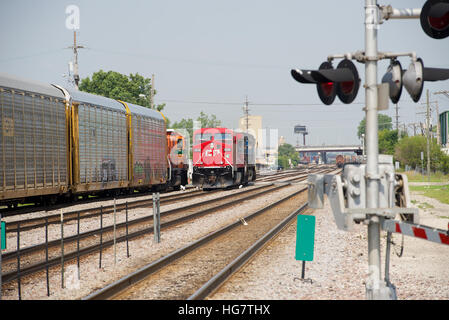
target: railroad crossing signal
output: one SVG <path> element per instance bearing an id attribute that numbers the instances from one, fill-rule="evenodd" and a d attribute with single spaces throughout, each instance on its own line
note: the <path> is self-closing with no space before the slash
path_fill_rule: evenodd
<path id="1" fill-rule="evenodd" d="M 407 70 L 403 71 L 400 62 L 393 58 L 381 82 L 389 84 L 389 93 L 391 101 L 396 104 L 399 100 L 402 92 L 402 86 L 406 86 L 405 87 L 414 102 L 418 102 L 422 93 L 425 80 L 426 81 L 437 81 L 449 79 L 449 69 L 437 68 L 429 68 L 425 67 L 422 59 L 417 57 L 416 61 L 412 60 Z"/>
<path id="2" fill-rule="evenodd" d="M 424 5 L 421 10 L 420 19 L 421 25 L 425 33 L 432 38 L 437 39 L 441 39 L 445 38 L 449 36 L 449 0 L 428 0 Z"/>
<path id="3" fill-rule="evenodd" d="M 324 104 L 331 105 L 337 95 L 342 102 L 346 104 L 352 103 L 357 95 L 360 84 L 360 79 L 355 65 L 349 59 L 344 59 L 338 64 L 337 69 L 334 69 L 331 62 L 326 61 L 321 64 L 318 70 L 291 69 L 291 76 L 298 82 L 308 84 L 316 84 L 319 97 Z"/>
<path id="4" fill-rule="evenodd" d="M 399 60 L 393 59 L 390 64 L 385 75 L 384 75 L 382 79 L 382 83 L 389 83 L 389 95 L 391 100 L 395 105 L 399 101 L 402 91 L 403 84 L 402 80 L 402 76 L 403 72 Z"/>
<path id="5" fill-rule="evenodd" d="M 365 50 L 328 56 L 328 61 L 322 64 L 318 70 L 307 70 L 297 69 L 291 70 L 292 77 L 298 82 L 316 84 L 319 96 L 324 104 L 331 105 L 337 94 L 343 103 L 351 103 L 357 95 L 360 81 L 357 70 L 350 60 L 354 59 L 365 64 L 365 110 L 367 121 L 366 143 L 367 155 L 366 164 L 352 164 L 344 167 L 343 175 L 309 176 L 309 205 L 317 208 L 323 206 L 323 194 L 327 193 L 337 227 L 348 231 L 354 223 L 366 222 L 368 230 L 368 257 L 369 275 L 366 282 L 366 295 L 368 299 L 396 299 L 396 288 L 388 281 L 388 269 L 389 257 L 386 258 L 385 279 L 381 279 L 380 234 L 382 222 L 387 221 L 386 227 L 399 214 L 414 223 L 418 221 L 418 209 L 410 207 L 407 176 L 394 173 L 393 160 L 378 153 L 378 132 L 376 122 L 378 111 L 384 109 L 384 103 L 379 103 L 386 96 L 384 88 L 388 88 L 390 99 L 395 103 L 399 102 L 403 85 L 416 103 L 420 99 L 425 81 L 437 81 L 449 79 L 449 69 L 425 68 L 422 59 L 416 57 L 415 52 L 403 53 L 378 52 L 378 29 L 380 24 L 389 19 L 420 19 L 424 31 L 432 38 L 441 39 L 449 36 L 449 0 L 427 0 L 422 9 L 396 9 L 389 6 L 379 6 L 376 0 L 365 0 Z M 412 226 L 413 232 L 418 232 L 418 236 L 424 239 L 424 231 L 426 239 L 440 239 L 441 243 L 447 243 L 449 234 L 440 231 L 427 233 L 428 229 Z M 377 84 L 377 62 L 383 59 L 391 59 L 391 64 L 382 80 L 382 85 Z M 396 59 L 401 56 L 409 56 L 412 60 L 408 69 L 404 73 L 400 64 Z M 332 59 L 344 59 L 335 70 L 332 66 Z M 407 230 L 399 225 L 395 225 L 395 232 L 400 229 L 405 234 Z M 402 183 L 403 189 L 394 189 L 395 181 L 398 185 Z"/>

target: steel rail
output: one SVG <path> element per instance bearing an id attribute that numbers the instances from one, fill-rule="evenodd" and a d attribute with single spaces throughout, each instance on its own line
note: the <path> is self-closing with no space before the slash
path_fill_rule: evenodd
<path id="1" fill-rule="evenodd" d="M 48 221 L 48 224 L 60 224 L 60 213 L 40 217 L 13 221 L 6 223 L 7 232 L 16 232 L 18 222 L 20 222 L 20 230 L 25 231 L 45 226 L 44 222 L 47 217 Z M 100 206 L 95 208 L 90 208 L 65 212 L 63 212 L 64 219 L 64 223 L 78 219 L 78 213 L 80 214 L 80 218 L 89 218 L 97 216 L 100 214 Z M 168 202 L 174 202 L 186 199 L 187 198 L 194 198 L 208 194 L 199 191 L 189 191 L 188 194 L 178 195 L 172 195 L 161 197 L 161 203 Z M 132 209 L 142 207 L 152 207 L 152 198 L 148 199 L 142 199 L 128 202 L 128 209 Z M 103 214 L 113 213 L 114 209 L 114 205 L 102 206 Z M 124 210 L 126 205 L 126 201 L 125 203 L 116 204 L 116 211 Z"/>
<path id="2" fill-rule="evenodd" d="M 115 199 L 124 199 L 138 197 L 142 197 L 151 195 L 155 191 L 148 191 L 144 192 L 141 192 L 129 194 L 123 194 L 116 196 L 96 196 L 92 198 L 88 199 L 78 200 L 71 202 L 52 205 L 29 205 L 24 207 L 9 209 L 11 208 L 0 208 L 0 212 L 2 215 L 2 217 L 6 217 L 18 215 L 28 214 L 41 211 L 49 211 L 62 209 L 70 206 L 82 204 L 86 204 L 98 201 L 107 201 Z M 161 193 L 177 192 L 179 191 L 172 191 L 162 190 Z M 193 186 L 186 186 L 186 189 L 193 189 Z M 195 190 L 191 192 L 196 192 Z"/>
<path id="3" fill-rule="evenodd" d="M 224 200 L 236 195 L 240 195 L 272 186 L 275 184 L 268 184 L 251 189 L 246 189 L 237 193 L 226 195 L 219 199 L 215 198 L 203 201 L 189 205 L 161 212 L 162 218 L 185 210 L 189 210 L 196 207 L 219 201 Z M 85 232 L 78 235 L 69 236 L 64 238 L 63 240 L 65 244 L 75 241 L 79 238 L 80 240 L 98 234 L 103 230 L 103 232 L 109 232 L 113 230 L 113 225 Z M 49 248 L 60 245 L 61 239 L 56 239 L 46 243 L 37 244 L 35 245 L 20 249 L 20 255 L 29 254 L 44 249 L 47 244 Z M 128 221 L 128 226 L 148 222 L 152 220 L 152 215 L 142 217 Z M 17 251 L 13 251 L 1 255 L 4 261 L 16 258 L 17 256 Z M 126 227 L 126 222 L 116 224 L 116 228 L 119 229 Z M 215 206 L 210 209 L 218 208 L 220 206 Z M 20 228 L 22 231 L 22 226 Z"/>
<path id="4" fill-rule="evenodd" d="M 226 226 L 198 240 L 175 251 L 170 254 L 159 259 L 147 265 L 115 282 L 110 284 L 103 288 L 83 298 L 83 300 L 103 300 L 112 298 L 129 287 L 137 283 L 176 260 L 184 256 L 221 235 L 242 224 L 240 220 L 237 221 Z M 303 192 L 307 190 L 307 188 L 303 188 L 275 202 L 270 205 L 255 212 L 243 218 L 247 221 L 278 205 Z"/>
<path id="5" fill-rule="evenodd" d="M 236 272 L 244 265 L 268 242 L 281 232 L 289 222 L 299 214 L 303 213 L 308 208 L 308 203 L 306 203 L 298 209 L 294 211 L 282 221 L 263 236 L 251 246 L 207 282 L 186 300 L 197 300 L 204 299 L 228 280 L 228 278 Z"/>
<path id="6" fill-rule="evenodd" d="M 161 230 L 170 226 L 184 222 L 223 208 L 234 205 L 238 202 L 251 199 L 257 197 L 266 193 L 275 191 L 290 185 L 288 183 L 280 186 L 274 186 L 273 188 L 241 198 L 219 205 L 196 212 L 167 222 L 161 223 Z M 21 267 L 21 276 L 32 274 L 42 270 L 48 265 L 50 267 L 61 264 L 61 256 L 48 260 L 48 264 L 44 261 L 25 267 Z M 178 208 L 164 212 L 161 212 L 161 216 L 165 217 L 171 214 L 203 205 L 212 202 L 218 202 L 217 199 L 211 199 L 203 202 L 187 206 L 182 208 Z M 38 245 L 26 248 L 20 250 L 20 255 L 29 254 L 44 249 L 47 244 L 43 243 Z M 83 256 L 100 250 L 100 244 L 96 244 L 79 250 L 79 256 Z M 148 233 L 153 232 L 153 227 L 149 227 L 129 234 L 128 239 L 133 239 Z M 17 279 L 17 271 L 12 271 L 2 275 L 2 282 L 6 283 L 11 281 Z M 136 224 L 150 221 L 153 215 L 145 217 L 139 218 L 128 222 L 128 227 L 131 223 Z M 67 261 L 77 258 L 77 251 L 64 254 L 64 260 Z M 16 251 L 2 255 L 3 260 L 10 260 L 17 257 L 17 252 Z M 84 238 L 100 233 L 100 229 L 90 231 L 79 235 Z M 79 237 L 75 235 L 63 239 L 65 244 L 76 241 Z M 54 247 L 60 245 L 62 239 L 58 239 L 48 243 L 48 247 Z M 269 187 L 274 185 L 266 185 L 239 193 L 239 195 L 253 191 Z M 101 244 L 103 249 L 113 245 L 113 240 L 109 240 Z M 115 238 L 117 243 L 126 241 L 126 235 Z M 103 233 L 112 231 L 113 226 L 103 227 Z M 126 223 L 121 223 L 116 225 L 116 229 L 126 227 Z M 235 196 L 237 194 L 230 194 L 218 200 L 222 200 L 231 196 Z"/>

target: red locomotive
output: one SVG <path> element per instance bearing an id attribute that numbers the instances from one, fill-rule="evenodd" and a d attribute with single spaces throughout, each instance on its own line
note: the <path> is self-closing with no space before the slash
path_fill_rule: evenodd
<path id="1" fill-rule="evenodd" d="M 193 149 L 193 167 L 192 184 L 203 187 L 203 189 L 224 188 L 239 185 L 246 185 L 250 181 L 256 181 L 255 150 L 255 139 L 251 134 L 240 132 L 225 128 L 202 128 L 194 132 Z"/>

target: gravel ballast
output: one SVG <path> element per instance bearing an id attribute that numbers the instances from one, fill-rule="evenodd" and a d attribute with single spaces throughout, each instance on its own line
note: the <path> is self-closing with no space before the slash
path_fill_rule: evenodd
<path id="1" fill-rule="evenodd" d="M 227 299 L 309 300 L 364 300 L 368 265 L 367 250 L 366 225 L 355 225 L 354 232 L 346 232 L 337 229 L 327 201 L 325 207 L 311 212 L 316 218 L 314 261 L 306 263 L 305 277 L 311 281 L 300 281 L 302 262 L 295 260 L 296 222 L 289 225 L 273 242 L 268 245 L 209 299 Z M 267 194 L 264 198 L 245 201 L 238 206 L 205 216 L 200 219 L 162 231 L 162 243 L 154 244 L 152 233 L 129 243 L 131 258 L 126 258 L 126 243 L 118 243 L 117 248 L 117 259 L 114 265 L 113 248 L 106 249 L 103 253 L 102 269 L 98 267 L 98 253 L 81 259 L 81 281 L 77 279 L 76 259 L 66 264 L 65 274 L 66 288 L 61 288 L 61 266 L 50 269 L 50 297 L 46 296 L 46 285 L 45 272 L 22 279 L 22 299 L 46 300 L 79 299 L 98 289 L 179 248 L 264 206 L 304 186 L 298 184 L 285 188 L 280 192 Z M 449 300 L 449 246 L 409 237 L 404 237 L 404 249 L 402 257 L 398 257 L 402 236 L 397 234 L 392 234 L 395 244 L 392 248 L 390 268 L 390 280 L 397 288 L 398 300 Z M 430 208 L 424 210 L 420 209 L 420 224 L 446 230 L 449 220 L 449 206 L 412 192 L 412 199 L 416 200 L 416 206 L 426 202 Z M 3 285 L 3 300 L 18 300 L 17 281 Z M 382 274 L 384 270 L 386 233 L 382 231 Z M 29 233 L 23 239 L 24 243 L 31 243 L 33 238 L 42 236 L 42 229 L 37 234 Z M 149 214 L 148 210 L 137 209 L 129 215 Z M 60 236 L 60 230 L 55 227 L 50 238 Z M 74 231 L 76 224 L 67 226 L 67 233 Z M 162 211 L 181 205 L 173 204 L 162 208 Z M 98 220 L 92 220 L 93 225 L 98 228 Z M 206 198 L 212 198 L 218 196 L 212 194 Z"/>
<path id="2" fill-rule="evenodd" d="M 324 300 L 365 300 L 365 282 L 368 275 L 367 238 L 367 226 L 356 224 L 353 232 L 346 232 L 337 229 L 332 212 L 327 201 L 324 208 L 311 212 L 316 218 L 314 260 L 306 263 L 305 281 L 301 280 L 302 261 L 295 261 L 296 221 L 288 226 L 278 237 L 216 292 L 210 299 L 224 299 Z M 390 280 L 396 287 L 398 300 L 449 300 L 449 246 L 411 237 L 404 237 L 404 248 L 402 257 L 398 257 L 402 236 L 398 234 L 393 234 L 394 245 L 390 255 Z M 420 224 L 447 230 L 449 219 L 449 206 L 432 199 L 413 193 L 411 197 L 417 201 L 416 206 L 423 202 L 431 204 L 434 208 L 420 211 Z M 384 274 L 385 258 L 386 232 L 381 232 L 381 251 L 382 274 Z"/>

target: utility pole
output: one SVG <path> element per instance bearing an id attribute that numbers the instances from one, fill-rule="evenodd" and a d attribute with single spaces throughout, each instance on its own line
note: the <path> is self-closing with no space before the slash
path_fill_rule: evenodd
<path id="1" fill-rule="evenodd" d="M 246 96 L 245 104 L 244 105 L 244 109 L 243 107 L 244 111 L 246 124 L 246 133 L 248 133 L 249 129 L 249 105 L 248 96 Z"/>
<path id="2" fill-rule="evenodd" d="M 428 182 L 430 182 L 430 108 L 429 95 L 429 91 L 427 88 L 426 94 L 427 106 L 426 111 L 427 135 L 427 172 Z"/>
<path id="3" fill-rule="evenodd" d="M 84 48 L 84 46 L 78 45 L 77 44 L 76 36 L 76 32 L 74 29 L 74 41 L 73 46 L 67 47 L 73 50 L 74 56 L 74 72 L 73 76 L 76 89 L 79 89 L 79 86 L 78 86 L 80 78 L 79 76 L 78 61 L 78 49 Z"/>
<path id="4" fill-rule="evenodd" d="M 437 143 L 440 147 L 441 142 L 440 137 L 440 127 L 439 114 L 438 101 L 435 101 L 436 111 L 437 130 Z"/>
<path id="5" fill-rule="evenodd" d="M 439 146 L 441 143 L 441 132 L 439 114 L 438 103 L 436 100 L 437 123 L 437 139 Z M 449 98 L 449 91 L 445 90 L 441 90 L 443 91 L 434 92 L 434 95 L 442 94 Z"/>

